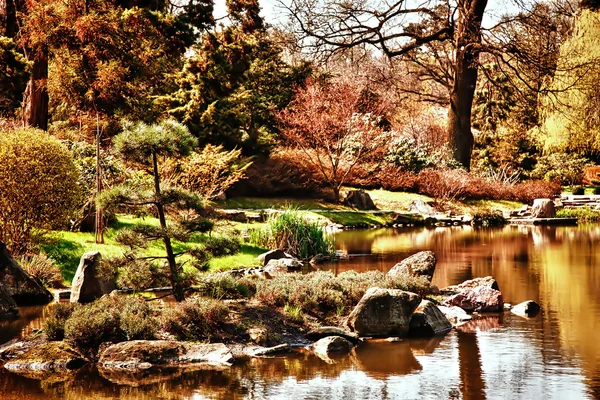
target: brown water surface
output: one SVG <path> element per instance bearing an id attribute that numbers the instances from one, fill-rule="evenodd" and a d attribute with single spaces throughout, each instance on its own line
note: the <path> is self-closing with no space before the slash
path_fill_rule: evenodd
<path id="1" fill-rule="evenodd" d="M 507 227 L 503 229 L 477 231 L 463 227 L 403 230 L 389 229 L 341 232 L 335 235 L 337 248 L 348 253 L 348 258 L 328 267 L 338 273 L 349 270 L 364 271 L 374 269 L 387 271 L 399 260 L 417 251 L 432 250 L 439 257 L 433 283 L 441 287 L 475 277 L 493 275 L 497 280 L 506 302 L 515 303 L 530 299 L 540 302 L 543 312 L 531 320 L 505 313 L 487 316 L 464 325 L 444 336 L 426 340 L 406 340 L 396 343 L 373 341 L 354 349 L 350 354 L 328 363 L 301 350 L 289 356 L 242 362 L 227 370 L 199 371 L 170 370 L 138 376 L 104 376 L 94 369 L 83 370 L 74 376 L 46 381 L 28 379 L 0 370 L 0 399 L 206 399 L 459 399 L 575 399 L 600 398 L 600 253 L 596 248 L 600 239 L 600 225 L 573 227 Z M 22 320 L 0 324 L 0 342 L 38 327 L 42 309 L 27 309 Z"/>

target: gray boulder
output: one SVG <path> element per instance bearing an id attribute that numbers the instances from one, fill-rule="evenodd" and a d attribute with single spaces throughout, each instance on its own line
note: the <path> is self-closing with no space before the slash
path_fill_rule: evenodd
<path id="1" fill-rule="evenodd" d="M 446 317 L 435 304 L 427 300 L 423 300 L 412 315 L 409 327 L 409 335 L 417 337 L 426 337 L 446 333 L 452 328 L 452 325 Z"/>
<path id="2" fill-rule="evenodd" d="M 98 275 L 101 259 L 101 254 L 97 251 L 93 251 L 84 254 L 81 258 L 73 280 L 70 298 L 70 302 L 75 302 L 84 303 L 91 302 L 116 289 L 114 282 L 101 279 Z"/>
<path id="3" fill-rule="evenodd" d="M 34 305 L 47 304 L 53 300 L 52 294 L 45 288 L 41 282 L 33 277 L 23 270 L 11 256 L 5 244 L 0 241 L 0 281 L 17 305 Z"/>
<path id="4" fill-rule="evenodd" d="M 436 212 L 431 205 L 420 199 L 416 199 L 411 201 L 408 206 L 409 210 L 416 213 L 420 214 L 425 217 L 429 216 L 433 216 L 437 213 Z"/>
<path id="5" fill-rule="evenodd" d="M 532 206 L 531 210 L 533 218 L 553 218 L 556 216 L 556 212 L 554 202 L 550 199 L 535 199 Z"/>
<path id="6" fill-rule="evenodd" d="M 526 301 L 512 307 L 510 311 L 514 314 L 519 316 L 526 317 L 533 317 L 537 315 L 541 310 L 539 304 L 531 300 Z"/>
<path id="7" fill-rule="evenodd" d="M 16 303 L 7 289 L 0 283 L 0 320 L 9 319 L 13 319 L 17 318 L 19 313 L 18 308 Z"/>
<path id="8" fill-rule="evenodd" d="M 214 366 L 230 366 L 233 361 L 233 357 L 229 348 L 221 343 L 208 344 L 160 340 L 136 340 L 114 344 L 105 349 L 100 356 L 98 364 L 102 369 L 136 371 L 148 369 L 156 365 L 165 366 L 173 366 L 189 364 L 204 364 Z"/>
<path id="9" fill-rule="evenodd" d="M 401 275 L 406 275 L 416 277 L 426 277 L 431 282 L 435 270 L 437 259 L 434 253 L 430 251 L 422 251 L 411 256 L 403 260 L 397 264 L 388 272 L 388 276 L 394 277 Z"/>
<path id="10" fill-rule="evenodd" d="M 310 348 L 318 357 L 329 363 L 333 362 L 331 356 L 335 354 L 339 355 L 347 353 L 354 346 L 351 342 L 342 337 L 338 336 L 329 336 L 319 340 L 311 345 Z"/>
<path id="11" fill-rule="evenodd" d="M 355 208 L 361 210 L 376 210 L 377 208 L 374 203 L 369 194 L 360 188 L 359 190 L 352 190 L 347 193 L 343 201 L 344 205 Z"/>
<path id="12" fill-rule="evenodd" d="M 466 311 L 459 307 L 454 306 L 452 307 L 448 307 L 440 305 L 438 308 L 444 315 L 453 326 L 457 326 L 463 324 L 467 321 L 471 320 L 472 318 Z"/>
<path id="13" fill-rule="evenodd" d="M 485 287 L 497 290 L 499 290 L 499 286 L 496 280 L 491 276 L 486 276 L 488 277 L 476 278 L 465 281 L 459 285 L 455 285 L 449 286 L 439 290 L 443 294 L 455 294 L 469 289 L 473 289 L 479 287 Z"/>
<path id="14" fill-rule="evenodd" d="M 360 336 L 384 337 L 395 336 L 404 336 L 408 333 L 410 318 L 413 312 L 421 302 L 421 298 L 416 294 L 395 289 L 386 289 L 374 287 L 368 290 L 349 316 L 346 323 L 349 328 L 354 331 Z"/>
<path id="15" fill-rule="evenodd" d="M 278 250 L 273 250 L 263 253 L 258 256 L 257 257 L 258 260 L 262 262 L 263 266 L 265 266 L 272 260 L 284 259 L 288 258 L 291 259 L 294 257 L 289 254 L 286 253 L 282 250 L 276 249 Z"/>
<path id="16" fill-rule="evenodd" d="M 264 269 L 265 273 L 272 275 L 279 273 L 291 271 L 296 271 L 301 269 L 303 265 L 301 262 L 296 259 L 282 258 L 283 259 L 270 260 Z"/>
<path id="17" fill-rule="evenodd" d="M 444 303 L 447 306 L 457 306 L 468 312 L 487 312 L 502 311 L 504 306 L 502 295 L 500 291 L 484 286 L 480 286 L 472 289 L 466 289 L 448 298 Z"/>
<path id="18" fill-rule="evenodd" d="M 341 328 L 332 326 L 326 326 L 313 329 L 306 334 L 306 338 L 312 341 L 317 341 L 324 338 L 334 336 L 338 336 L 343 338 L 353 343 L 353 344 L 357 344 L 360 340 L 359 336 L 356 333 L 347 331 Z"/>

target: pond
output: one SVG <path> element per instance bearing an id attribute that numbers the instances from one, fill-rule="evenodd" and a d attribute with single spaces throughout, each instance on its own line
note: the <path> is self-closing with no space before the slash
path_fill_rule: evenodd
<path id="1" fill-rule="evenodd" d="M 343 231 L 335 235 L 336 247 L 349 257 L 327 267 L 338 273 L 348 270 L 389 270 L 396 262 L 417 251 L 432 250 L 439 257 L 433 283 L 442 287 L 476 277 L 491 275 L 497 279 L 505 301 L 514 304 L 530 299 L 538 302 L 544 311 L 532 320 L 506 313 L 490 315 L 464 325 L 443 337 L 426 340 L 406 340 L 396 343 L 381 341 L 369 342 L 330 364 L 304 352 L 270 359 L 254 359 L 226 370 L 186 372 L 178 370 L 135 380 L 124 377 L 101 376 L 95 369 L 81 371 L 79 375 L 66 381 L 37 381 L 0 371 L 0 399 L 90 398 L 161 399 L 411 399 L 434 398 L 571 399 L 600 398 L 600 342 L 597 338 L 600 325 L 600 253 L 596 248 L 600 240 L 600 225 L 573 227 L 543 227 L 511 226 L 494 230 L 474 230 L 469 227 Z M 38 328 L 41 309 L 22 309 L 23 319 L 0 326 L 0 343 L 24 330 L 30 331 Z"/>

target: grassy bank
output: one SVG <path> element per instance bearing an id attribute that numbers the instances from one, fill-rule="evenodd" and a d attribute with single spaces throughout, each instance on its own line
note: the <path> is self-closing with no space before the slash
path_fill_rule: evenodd
<path id="1" fill-rule="evenodd" d="M 82 255 L 90 251 L 99 251 L 103 257 L 108 258 L 119 256 L 128 251 L 128 247 L 116 242 L 115 237 L 118 230 L 140 223 L 151 226 L 158 226 L 158 219 L 147 217 L 142 219 L 123 215 L 118 217 L 118 221 L 106 230 L 104 237 L 105 244 L 96 244 L 94 233 L 70 232 L 63 231 L 51 233 L 46 242 L 42 244 L 41 250 L 57 262 L 62 272 L 65 283 L 71 283 Z M 242 266 L 250 266 L 257 265 L 256 256 L 267 250 L 250 244 L 243 244 L 240 252 L 236 254 L 212 258 L 210 262 L 210 269 L 219 270 Z M 179 252 L 187 250 L 192 247 L 204 244 L 209 235 L 206 234 L 193 234 L 188 242 L 182 242 L 172 239 L 174 251 Z M 155 256 L 164 255 L 164 248 L 161 241 L 153 241 L 143 252 L 143 256 Z M 219 234 L 221 230 L 231 233 L 236 229 L 243 229 L 244 225 L 232 223 L 228 223 L 223 227 L 217 224 L 215 233 Z M 185 261 L 184 256 L 181 261 Z"/>

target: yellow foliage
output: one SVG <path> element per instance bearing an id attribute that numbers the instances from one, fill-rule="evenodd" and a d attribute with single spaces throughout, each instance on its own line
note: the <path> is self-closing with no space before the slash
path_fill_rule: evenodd
<path id="1" fill-rule="evenodd" d="M 65 228 L 81 197 L 81 190 L 77 183 L 79 174 L 70 154 L 59 141 L 42 131 L 34 129 L 8 129 L 0 132 L 0 239 L 8 245 L 12 252 L 19 254 L 25 252 L 31 244 L 33 235 L 50 229 Z"/>

